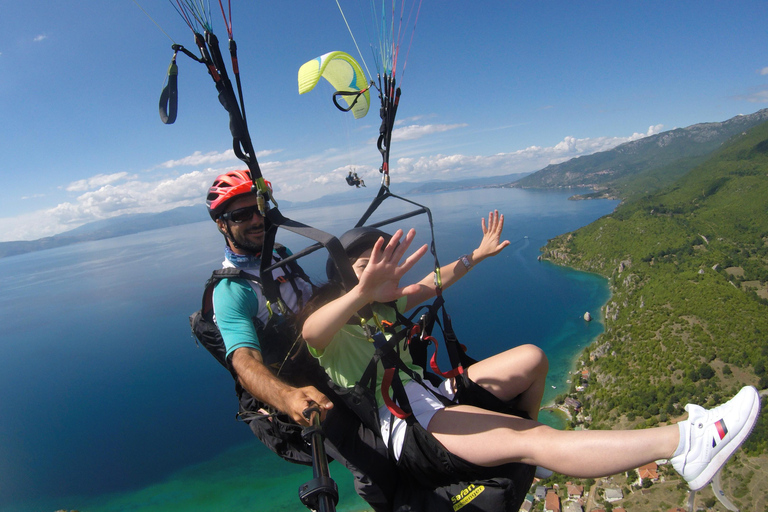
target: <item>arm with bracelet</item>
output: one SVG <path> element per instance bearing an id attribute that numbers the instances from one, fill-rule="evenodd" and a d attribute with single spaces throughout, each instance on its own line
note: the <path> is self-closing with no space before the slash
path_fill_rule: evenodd
<path id="1" fill-rule="evenodd" d="M 490 212 L 486 224 L 486 219 L 481 219 L 481 226 L 483 233 L 483 237 L 479 246 L 470 253 L 463 255 L 457 260 L 440 268 L 440 272 L 442 284 L 442 289 L 446 289 L 466 274 L 476 265 L 485 259 L 498 254 L 511 243 L 507 240 L 501 240 L 501 235 L 503 230 L 504 216 L 495 210 Z M 433 272 L 426 276 L 417 284 L 421 289 L 417 292 L 409 295 L 406 311 L 437 295 L 437 289 Z"/>

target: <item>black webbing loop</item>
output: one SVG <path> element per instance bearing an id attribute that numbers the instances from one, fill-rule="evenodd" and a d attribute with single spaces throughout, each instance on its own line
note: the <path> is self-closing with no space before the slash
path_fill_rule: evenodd
<path id="1" fill-rule="evenodd" d="M 334 105 L 340 110 L 344 112 L 350 112 L 359 99 L 363 94 L 370 89 L 366 88 L 360 91 L 338 91 L 334 92 L 332 97 Z M 354 100 L 349 105 L 348 107 L 344 107 L 338 103 L 339 96 L 355 96 Z"/>
<path id="2" fill-rule="evenodd" d="M 176 63 L 176 58 L 179 51 L 180 51 L 197 62 L 205 62 L 203 61 L 181 45 L 173 43 L 172 48 L 174 52 L 168 69 L 166 84 L 161 93 L 159 104 L 159 110 L 161 121 L 165 124 L 173 124 L 177 118 L 178 102 L 178 67 Z"/>
<path id="3" fill-rule="evenodd" d="M 177 83 L 178 75 L 178 67 L 176 63 L 176 57 L 177 53 L 175 50 L 167 73 L 167 82 L 161 93 L 159 104 L 159 112 L 161 120 L 164 124 L 173 124 L 177 118 L 178 96 L 178 87 Z"/>

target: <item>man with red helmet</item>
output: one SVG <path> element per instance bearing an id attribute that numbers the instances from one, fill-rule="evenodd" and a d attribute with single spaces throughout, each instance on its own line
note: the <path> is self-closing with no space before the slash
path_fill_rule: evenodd
<path id="1" fill-rule="evenodd" d="M 287 456 L 283 452 L 288 444 L 279 439 L 284 427 L 274 427 L 280 417 L 270 417 L 267 428 L 264 421 L 252 420 L 254 403 L 248 395 L 286 415 L 300 425 L 309 425 L 302 412 L 315 403 L 320 406 L 328 454 L 348 467 L 355 477 L 356 491 L 378 512 L 392 509 L 391 499 L 395 491 L 395 469 L 388 460 L 383 442 L 361 424 L 358 418 L 340 402 L 336 407 L 326 395 L 331 389 L 323 387 L 325 374 L 318 364 L 317 368 L 322 378 L 312 379 L 312 367 L 307 372 L 311 385 L 301 385 L 278 376 L 272 369 L 285 359 L 280 343 L 288 339 L 294 342 L 298 336 L 290 317 L 301 309 L 310 298 L 313 290 L 306 275 L 295 262 L 273 269 L 272 276 L 279 285 L 279 295 L 288 310 L 287 319 L 275 322 L 273 312 L 276 308 L 266 302 L 260 280 L 261 258 L 267 223 L 259 209 L 259 200 L 249 170 L 239 170 L 225 173 L 217 177 L 209 189 L 206 201 L 209 213 L 226 240 L 223 268 L 240 269 L 254 279 L 228 278 L 217 281 L 212 294 L 214 319 L 224 344 L 226 365 L 236 378 L 241 414 L 257 436 L 274 451 L 288 460 L 296 461 L 292 452 Z M 272 253 L 272 262 L 277 261 L 289 253 L 283 248 Z"/>
<path id="2" fill-rule="evenodd" d="M 231 363 L 239 378 L 241 385 L 260 401 L 267 403 L 289 416 L 297 423 L 307 425 L 307 421 L 301 413 L 314 402 L 318 404 L 324 412 L 333 406 L 329 399 L 313 387 L 293 387 L 282 381 L 264 365 L 261 352 L 261 341 L 252 319 L 257 318 L 263 324 L 267 323 L 269 311 L 260 287 L 236 278 L 220 281 L 214 290 L 214 307 L 216 322 L 222 334 Z M 224 267 L 235 267 L 243 269 L 258 277 L 262 246 L 265 234 L 265 219 L 259 212 L 256 195 L 252 191 L 253 184 L 249 170 L 229 172 L 218 176 L 209 190 L 206 201 L 209 213 L 226 240 Z M 298 276 L 293 282 L 280 284 L 281 297 L 292 312 L 297 312 L 311 296 L 311 285 Z M 282 269 L 275 269 L 275 279 L 285 274 Z"/>

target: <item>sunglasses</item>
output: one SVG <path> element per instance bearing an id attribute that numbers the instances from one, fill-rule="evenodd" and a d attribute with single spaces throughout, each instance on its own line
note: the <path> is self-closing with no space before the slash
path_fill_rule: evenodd
<path id="1" fill-rule="evenodd" d="M 236 223 L 240 223 L 251 220 L 254 214 L 261 216 L 259 209 L 257 205 L 246 207 L 227 212 L 221 215 L 222 219 Z"/>

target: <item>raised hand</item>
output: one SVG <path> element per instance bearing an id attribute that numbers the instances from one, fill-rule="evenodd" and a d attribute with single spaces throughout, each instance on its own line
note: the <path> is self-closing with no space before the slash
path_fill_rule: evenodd
<path id="1" fill-rule="evenodd" d="M 383 237 L 378 240 L 369 254 L 365 253 L 358 258 L 353 267 L 359 274 L 359 281 L 360 291 L 373 302 L 388 302 L 400 298 L 408 291 L 409 287 L 399 287 L 399 281 L 427 251 L 427 245 L 422 246 L 400 263 L 415 236 L 415 230 L 411 228 L 401 243 L 403 231 L 399 230 L 394 234 L 388 244 L 384 245 Z"/>
<path id="2" fill-rule="evenodd" d="M 488 214 L 487 227 L 485 219 L 481 219 L 481 225 L 483 233 L 483 238 L 478 248 L 473 251 L 472 256 L 474 263 L 481 261 L 487 257 L 494 256 L 500 252 L 510 244 L 509 240 L 500 241 L 504 223 L 504 216 L 500 214 L 497 209 Z"/>

